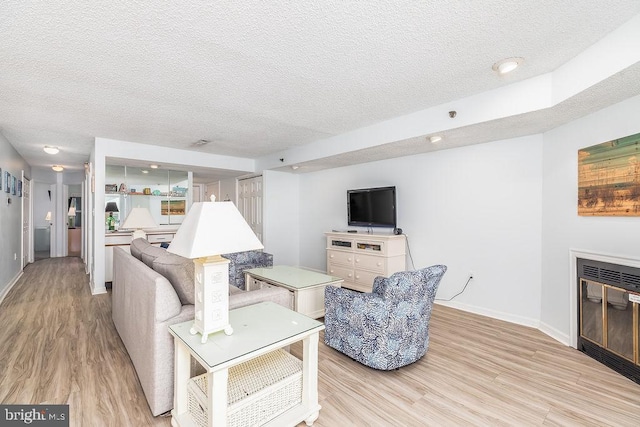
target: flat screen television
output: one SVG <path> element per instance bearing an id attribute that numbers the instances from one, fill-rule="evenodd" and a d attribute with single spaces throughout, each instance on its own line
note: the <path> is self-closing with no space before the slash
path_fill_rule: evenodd
<path id="1" fill-rule="evenodd" d="M 373 188 L 350 190 L 347 191 L 348 214 L 348 225 L 353 226 L 376 227 L 385 227 L 396 228 L 396 191 L 395 186 L 387 187 Z"/>

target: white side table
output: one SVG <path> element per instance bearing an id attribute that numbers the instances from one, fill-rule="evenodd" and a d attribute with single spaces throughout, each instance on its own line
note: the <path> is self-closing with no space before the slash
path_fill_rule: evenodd
<path id="1" fill-rule="evenodd" d="M 199 336 L 190 334 L 191 321 L 169 326 L 170 333 L 174 336 L 175 346 L 175 357 L 174 408 L 172 412 L 172 426 L 195 426 L 188 411 L 188 384 L 190 377 L 190 356 L 194 357 L 207 371 L 208 420 L 211 426 L 227 426 L 227 408 L 228 372 L 229 368 L 301 340 L 303 341 L 302 394 L 300 403 L 265 424 L 271 426 L 295 425 L 304 420 L 310 426 L 317 418 L 321 408 L 318 402 L 318 348 L 319 332 L 324 329 L 324 324 L 271 302 L 266 302 L 229 311 L 229 319 L 234 331 L 233 335 L 228 336 L 221 332 L 211 335 L 207 343 L 202 344 Z"/>

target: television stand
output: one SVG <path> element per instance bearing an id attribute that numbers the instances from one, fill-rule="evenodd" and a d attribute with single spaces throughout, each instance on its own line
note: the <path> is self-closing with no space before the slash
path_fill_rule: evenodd
<path id="1" fill-rule="evenodd" d="M 325 233 L 327 241 L 327 274 L 345 279 L 341 287 L 363 292 L 371 292 L 375 277 L 380 276 L 388 277 L 395 272 L 406 270 L 406 239 L 404 235 L 382 234 L 365 234 L 354 236 L 353 232 L 329 232 Z"/>

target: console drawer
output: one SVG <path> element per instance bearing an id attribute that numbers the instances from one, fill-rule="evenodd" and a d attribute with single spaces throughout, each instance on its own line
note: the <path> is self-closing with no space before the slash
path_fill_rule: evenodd
<path id="1" fill-rule="evenodd" d="M 150 243 L 154 243 L 171 242 L 174 236 L 175 235 L 171 233 L 168 233 L 164 234 L 149 234 L 147 235 L 147 239 Z"/>
<path id="2" fill-rule="evenodd" d="M 375 278 L 382 275 L 372 272 L 359 270 L 355 270 L 354 274 L 355 278 L 354 283 L 361 285 L 365 285 L 371 288 Z"/>
<path id="3" fill-rule="evenodd" d="M 385 265 L 385 259 L 382 257 L 367 255 L 355 254 L 355 258 L 354 265 L 356 269 L 361 269 L 370 270 L 374 272 L 383 274 L 386 270 Z"/>
<path id="4" fill-rule="evenodd" d="M 354 262 L 354 254 L 350 252 L 345 252 L 329 250 L 327 254 L 328 259 L 327 260 L 329 264 L 338 264 L 346 266 L 352 266 Z"/>
<path id="5" fill-rule="evenodd" d="M 327 274 L 339 277 L 347 281 L 354 281 L 354 272 L 352 268 L 347 268 L 338 266 L 331 264 L 328 265 L 328 270 Z"/>

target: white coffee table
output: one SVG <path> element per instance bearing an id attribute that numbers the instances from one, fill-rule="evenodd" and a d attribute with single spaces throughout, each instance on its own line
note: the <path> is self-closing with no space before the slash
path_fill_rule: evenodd
<path id="1" fill-rule="evenodd" d="M 246 290 L 250 291 L 272 286 L 283 287 L 291 292 L 295 311 L 316 319 L 324 316 L 324 290 L 326 286 L 341 286 L 344 279 L 297 267 L 279 265 L 266 268 L 257 268 L 245 270 L 245 282 Z"/>
<path id="2" fill-rule="evenodd" d="M 202 344 L 199 336 L 190 334 L 191 321 L 170 326 L 169 330 L 175 341 L 174 406 L 172 413 L 172 427 L 195 426 L 189 412 L 188 393 L 188 384 L 190 377 L 190 356 L 194 357 L 206 370 L 208 375 L 207 396 L 208 404 L 206 410 L 210 426 L 227 426 L 227 395 L 229 375 L 229 368 L 291 344 L 298 341 L 303 341 L 302 380 L 302 393 L 300 403 L 282 413 L 265 424 L 271 426 L 292 426 L 304 421 L 310 426 L 317 418 L 321 408 L 318 402 L 318 350 L 319 332 L 325 328 L 322 323 L 271 302 L 265 302 L 229 311 L 229 319 L 235 333 L 228 336 L 221 331 L 209 336 L 208 343 Z"/>

